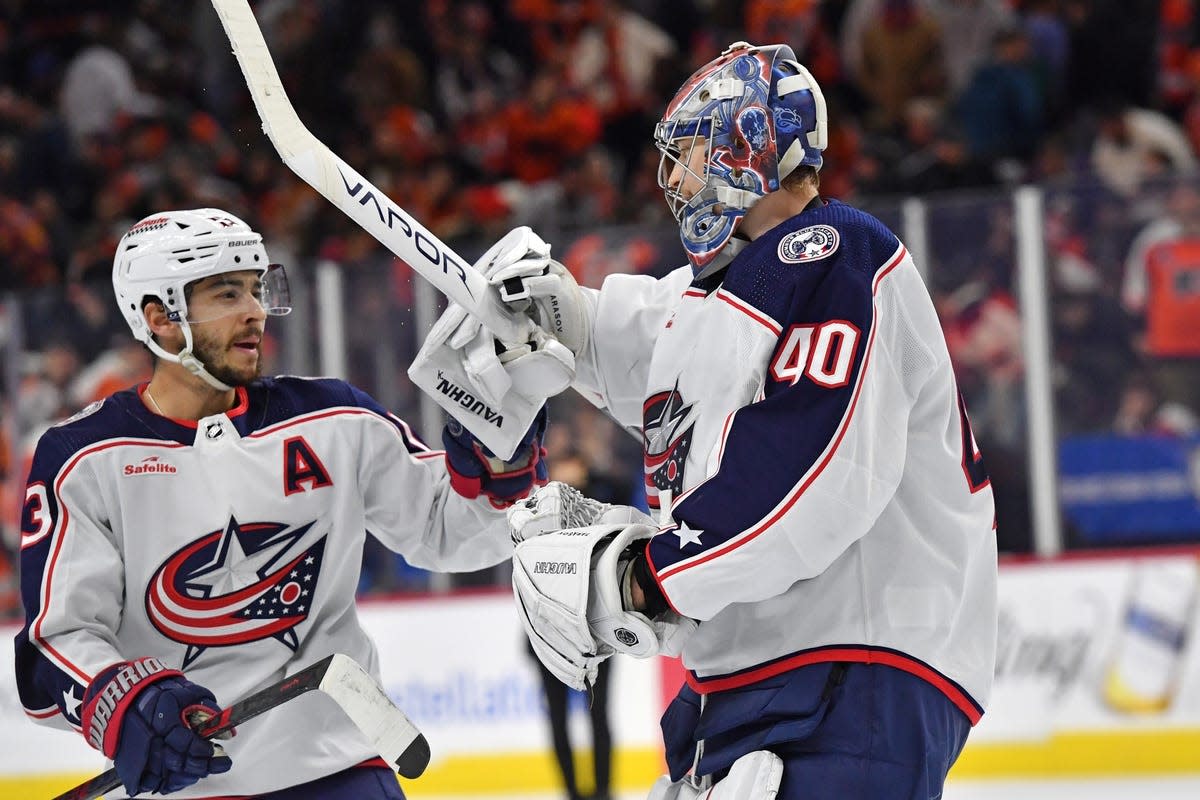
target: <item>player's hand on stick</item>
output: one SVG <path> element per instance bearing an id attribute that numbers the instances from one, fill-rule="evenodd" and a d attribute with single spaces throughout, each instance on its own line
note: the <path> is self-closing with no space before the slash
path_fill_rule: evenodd
<path id="1" fill-rule="evenodd" d="M 696 624 L 671 614 L 669 619 L 651 620 L 639 612 L 627 610 L 628 584 L 633 551 L 656 531 L 651 525 L 621 523 L 574 528 L 535 535 L 517 545 L 513 558 L 513 583 L 522 622 L 535 652 L 544 665 L 564 683 L 581 690 L 595 681 L 598 663 L 619 651 L 642 659 L 662 653 L 677 654 Z"/>
<path id="2" fill-rule="evenodd" d="M 166 668 L 158 659 L 150 657 L 112 665 L 98 674 L 85 692 L 82 716 L 83 732 L 89 743 L 110 758 L 128 794 L 175 792 L 210 774 L 227 772 L 232 762 L 221 748 L 196 733 L 190 724 L 221 713 L 212 692 L 186 679 L 180 671 Z"/>
<path id="3" fill-rule="evenodd" d="M 534 320 L 530 338 L 524 342 L 499 342 L 491 331 L 459 305 L 452 303 L 434 325 L 408 371 L 410 378 L 501 458 L 508 459 L 515 453 L 517 443 L 546 399 L 566 390 L 575 376 L 575 355 L 587 344 L 588 328 L 582 294 L 568 271 L 549 257 L 549 246 L 526 227 L 512 230 L 481 257 L 475 267 L 487 277 L 489 290 L 497 293 L 502 302 L 498 305 L 513 315 Z"/>

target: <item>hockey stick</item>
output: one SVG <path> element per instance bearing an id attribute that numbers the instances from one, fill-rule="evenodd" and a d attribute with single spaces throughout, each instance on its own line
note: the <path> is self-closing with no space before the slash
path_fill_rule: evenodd
<path id="1" fill-rule="evenodd" d="M 223 709 L 221 713 L 198 724 L 195 731 L 205 738 L 211 739 L 311 690 L 321 691 L 334 700 L 388 762 L 394 764 L 400 775 L 409 778 L 420 777 L 429 762 L 430 750 L 426 738 L 391 701 L 376 681 L 356 662 L 343 654 L 333 654 L 290 676 Z M 114 768 L 57 796 L 52 800 L 93 800 L 123 785 Z"/>
<path id="2" fill-rule="evenodd" d="M 532 332 L 532 320 L 503 311 L 497 293 L 490 291 L 487 280 L 435 236 L 324 145 L 303 125 L 288 98 L 260 29 L 246 0 L 212 0 L 254 101 L 265 132 L 286 165 L 333 204 L 447 296 L 477 318 L 503 342 L 526 343 Z"/>

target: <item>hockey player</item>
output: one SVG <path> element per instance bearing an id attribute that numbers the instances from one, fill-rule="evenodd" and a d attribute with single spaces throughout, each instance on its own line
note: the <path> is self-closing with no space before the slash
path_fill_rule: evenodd
<path id="1" fill-rule="evenodd" d="M 871 215 L 818 195 L 827 113 L 820 88 L 788 47 L 735 44 L 692 76 L 670 103 L 656 131 L 662 185 L 691 264 L 661 278 L 612 275 L 598 291 L 583 288 L 575 319 L 576 388 L 644 439 L 645 487 L 660 524 L 588 525 L 612 520 L 612 513 L 553 482 L 509 513 L 515 536 L 514 583 L 531 643 L 546 666 L 576 688 L 594 680 L 596 662 L 617 652 L 643 656 L 681 651 L 687 682 L 661 719 L 670 774 L 656 785 L 652 798 L 737 798 L 914 800 L 940 797 L 944 780 L 986 704 L 992 681 L 996 631 L 996 555 L 992 491 L 971 431 L 933 305 L 908 251 L 893 233 Z M 577 294 L 561 269 L 554 295 L 564 304 Z"/>
<path id="2" fill-rule="evenodd" d="M 368 531 L 418 567 L 472 571 L 509 558 L 512 547 L 502 507 L 546 479 L 541 447 L 543 414 L 508 464 L 489 459 L 456 422 L 446 427 L 446 453 L 424 446 L 405 424 L 360 390 L 337 379 L 260 378 L 265 320 L 290 311 L 284 271 L 269 262 L 260 235 L 223 210 L 202 209 L 157 213 L 133 225 L 117 246 L 113 276 L 116 299 L 132 333 L 158 357 L 151 381 L 93 404 L 42 436 L 34 458 L 23 511 L 21 565 L 26 623 L 16 641 L 16 674 L 22 704 L 36 721 L 76 730 L 113 761 L 128 793 L 175 792 L 178 797 L 261 796 L 272 798 L 402 798 L 396 778 L 350 721 L 321 695 L 303 695 L 244 725 L 222 751 L 190 730 L 188 716 L 207 715 L 334 652 L 345 653 L 379 676 L 376 649 L 356 619 L 355 599 L 365 535 Z"/>

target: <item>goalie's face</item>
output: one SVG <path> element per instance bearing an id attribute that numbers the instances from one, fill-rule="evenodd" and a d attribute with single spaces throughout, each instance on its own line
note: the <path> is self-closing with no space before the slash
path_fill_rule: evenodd
<path id="1" fill-rule="evenodd" d="M 709 142 L 704 136 L 688 136 L 672 140 L 660 147 L 659 185 L 663 190 L 673 215 L 679 219 L 688 201 L 705 187 L 707 179 L 708 161 L 710 153 Z"/>

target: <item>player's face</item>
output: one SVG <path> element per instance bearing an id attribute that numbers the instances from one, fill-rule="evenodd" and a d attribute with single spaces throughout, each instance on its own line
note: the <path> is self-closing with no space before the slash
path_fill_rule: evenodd
<path id="1" fill-rule="evenodd" d="M 676 140 L 674 144 L 679 153 L 678 162 L 674 164 L 667 180 L 667 186 L 680 194 L 685 201 L 703 189 L 707 169 L 706 160 L 708 151 L 706 138 L 688 137 Z"/>
<path id="2" fill-rule="evenodd" d="M 261 344 L 267 315 L 261 303 L 261 280 L 257 271 L 238 271 L 210 277 L 193 284 L 188 302 L 188 317 L 193 336 L 193 351 L 214 377 L 231 386 L 247 385 L 260 376 L 262 368 Z"/>

